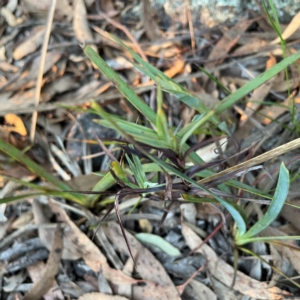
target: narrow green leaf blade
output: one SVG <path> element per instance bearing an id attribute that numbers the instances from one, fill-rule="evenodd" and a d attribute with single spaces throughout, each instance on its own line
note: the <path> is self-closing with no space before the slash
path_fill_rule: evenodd
<path id="1" fill-rule="evenodd" d="M 158 84 L 157 89 L 157 108 L 156 125 L 157 133 L 160 139 L 162 139 L 168 142 L 170 141 L 170 138 L 168 128 L 168 124 L 167 119 L 162 107 L 163 101 L 163 96 L 160 84 Z"/>
<path id="2" fill-rule="evenodd" d="M 134 236 L 141 242 L 144 243 L 148 243 L 157 247 L 167 254 L 171 256 L 178 256 L 182 253 L 180 251 L 168 242 L 161 237 L 160 236 L 148 233 L 139 233 Z"/>
<path id="3" fill-rule="evenodd" d="M 139 178 L 139 182 L 143 184 L 139 186 L 144 187 L 144 184 L 147 180 L 145 172 L 143 171 L 143 167 L 141 162 L 138 156 L 134 154 L 132 154 L 132 156 L 137 172 Z M 128 146 L 133 149 L 134 149 L 133 145 Z"/>
<path id="4" fill-rule="evenodd" d="M 250 92 L 272 78 L 277 74 L 282 71 L 290 65 L 300 59 L 300 50 L 298 52 L 289 56 L 252 80 L 250 81 L 242 87 L 232 94 L 228 96 L 216 105 L 215 110 L 217 114 L 221 113 L 230 107 L 245 96 Z"/>
<path id="5" fill-rule="evenodd" d="M 155 124 L 156 119 L 156 115 L 154 111 L 144 102 L 139 98 L 136 94 L 121 78 L 113 69 L 109 67 L 106 63 L 91 46 L 87 46 L 83 49 L 85 53 L 89 58 L 99 69 L 109 80 L 113 82 L 116 87 L 125 98 L 152 123 Z"/>
<path id="6" fill-rule="evenodd" d="M 186 126 L 188 129 L 185 133 L 181 139 L 179 146 L 179 149 L 182 149 L 183 145 L 185 144 L 188 139 L 199 126 L 199 123 L 203 121 L 201 119 L 202 117 L 203 115 L 198 118 L 200 119 L 195 122 L 192 122 Z"/>
<path id="7" fill-rule="evenodd" d="M 122 135 L 124 134 L 117 128 L 123 128 L 123 130 L 127 132 L 127 134 L 131 136 L 138 142 L 140 142 L 150 146 L 162 148 L 169 148 L 169 147 L 166 141 L 159 139 L 159 138 L 157 134 L 153 129 L 151 132 L 151 129 L 147 130 L 147 128 L 133 123 L 131 125 L 129 122 L 123 121 L 121 122 L 117 121 L 113 123 L 111 123 L 106 120 L 96 120 L 96 122 L 106 127 L 114 129 Z"/>
<path id="8" fill-rule="evenodd" d="M 280 212 L 285 202 L 286 198 L 288 194 L 290 181 L 289 176 L 289 172 L 284 165 L 284 163 L 282 163 L 280 168 L 279 177 L 276 189 L 274 195 L 273 199 L 267 211 L 263 217 L 256 223 L 243 235 L 237 236 L 237 243 L 240 245 L 243 240 L 251 238 L 258 234 L 272 223 L 276 219 Z"/>

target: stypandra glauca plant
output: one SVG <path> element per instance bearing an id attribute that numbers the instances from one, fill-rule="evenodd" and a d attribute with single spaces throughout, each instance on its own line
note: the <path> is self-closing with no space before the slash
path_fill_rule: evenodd
<path id="1" fill-rule="evenodd" d="M 34 163 L 23 153 L 12 146 L 0 141 L 0 151 L 4 152 L 13 159 L 22 163 L 34 173 L 52 184 L 57 190 L 42 188 L 36 184 L 18 181 L 32 190 L 38 190 L 36 194 L 53 195 L 64 198 L 90 208 L 102 206 L 111 203 L 111 199 L 105 197 L 103 193 L 108 192 L 112 186 L 117 184 L 119 188 L 114 201 L 114 207 L 117 213 L 121 228 L 124 233 L 118 207 L 120 201 L 129 196 L 138 197 L 137 205 L 144 198 L 162 199 L 167 207 L 172 207 L 173 201 L 184 202 L 206 203 L 220 204 L 228 211 L 234 220 L 235 228 L 233 234 L 235 249 L 247 250 L 244 245 L 260 240 L 259 233 L 275 220 L 285 202 L 289 186 L 289 173 L 283 164 L 280 168 L 280 174 L 274 196 L 270 195 L 235 179 L 263 161 L 249 160 L 240 170 L 217 175 L 210 168 L 225 162 L 223 159 L 205 164 L 195 151 L 202 147 L 202 142 L 189 148 L 187 141 L 197 131 L 202 130 L 204 126 L 208 125 L 206 131 L 213 127 L 219 137 L 230 136 L 231 132 L 226 123 L 220 121 L 219 115 L 235 104 L 250 92 L 273 77 L 300 58 L 300 52 L 291 55 L 286 58 L 219 102 L 213 109 L 209 109 L 196 97 L 175 81 L 169 78 L 162 72 L 143 60 L 134 52 L 117 38 L 110 35 L 109 38 L 114 40 L 124 47 L 132 57 L 134 67 L 150 78 L 157 85 L 157 111 L 151 109 L 90 46 L 85 46 L 83 50 L 93 63 L 116 87 L 119 91 L 139 112 L 148 121 L 136 123 L 131 122 L 117 115 L 111 114 L 103 110 L 96 102 L 92 103 L 91 108 L 84 111 L 99 115 L 101 119 L 94 120 L 104 126 L 115 130 L 123 138 L 103 142 L 113 143 L 124 153 L 120 162 L 115 161 L 111 163 L 109 170 L 102 177 L 92 190 L 82 193 L 72 191 L 66 183 L 59 180 Z M 170 128 L 163 108 L 163 91 L 169 93 L 197 112 L 196 116 L 184 128 Z M 243 206 L 237 204 L 236 199 L 242 199 L 233 194 L 231 188 L 236 188 L 253 195 L 253 202 L 258 197 L 269 207 L 263 217 L 247 230 L 248 219 Z M 2 204 L 30 196 L 34 193 L 24 195 L 1 199 Z M 164 178 L 164 182 L 159 184 L 158 177 L 159 173 Z M 262 239 L 268 243 L 276 238 L 271 237 Z M 289 151 L 293 148 L 287 147 L 284 151 Z M 287 237 L 292 240 L 300 237 Z M 265 160 L 272 158 L 266 156 Z M 146 127 L 145 123 L 151 124 Z M 211 140 L 216 141 L 216 137 Z"/>
<path id="2" fill-rule="evenodd" d="M 109 35 L 109 38 L 113 39 L 121 45 L 132 55 L 134 67 L 152 79 L 157 84 L 157 109 L 156 113 L 144 102 L 134 92 L 105 62 L 90 46 L 84 47 L 84 52 L 106 77 L 113 82 L 123 96 L 152 124 L 152 129 L 141 124 L 133 124 L 114 115 L 109 114 L 95 104 L 93 108 L 102 118 L 99 123 L 107 127 L 114 129 L 126 139 L 135 148 L 136 158 L 143 156 L 161 168 L 166 176 L 164 187 L 166 195 L 173 196 L 175 187 L 170 182 L 170 177 L 181 179 L 184 185 L 176 184 L 176 190 L 186 201 L 199 202 L 214 202 L 219 203 L 227 209 L 235 221 L 234 242 L 235 248 L 250 252 L 241 246 L 258 241 L 270 242 L 275 240 L 294 239 L 299 239 L 299 236 L 289 237 L 259 237 L 260 233 L 276 219 L 285 203 L 289 187 L 289 173 L 284 164 L 281 165 L 276 189 L 273 196 L 267 195 L 254 188 L 236 181 L 234 177 L 240 176 L 238 172 L 222 177 L 210 184 L 210 177 L 215 179 L 215 175 L 208 168 L 220 162 L 205 164 L 200 157 L 196 154 L 197 146 L 191 149 L 186 143 L 193 133 L 208 123 L 218 129 L 220 134 L 231 135 L 225 123 L 219 122 L 218 115 L 236 103 L 251 91 L 256 88 L 299 59 L 300 53 L 292 54 L 220 102 L 212 109 L 207 108 L 193 95 L 176 82 L 148 63 L 144 61 L 134 52 L 116 37 Z M 162 98 L 161 89 L 173 95 L 190 107 L 195 109 L 199 114 L 190 123 L 183 128 L 176 130 L 169 129 L 162 107 Z M 232 199 L 238 198 L 231 194 L 229 186 L 240 188 L 248 192 L 265 198 L 269 206 L 264 216 L 255 223 L 251 228 L 247 230 L 247 218 L 243 207 L 237 205 Z M 163 152 L 165 159 L 159 158 L 154 154 L 155 150 Z M 206 178 L 206 184 L 201 184 L 196 180 L 200 178 Z M 195 164 L 192 168 L 186 166 L 187 160 Z M 147 192 L 141 190 L 142 195 L 146 196 Z M 217 185 L 214 189 L 210 188 L 213 184 Z M 204 196 L 196 197 L 197 193 Z M 246 166 L 243 173 L 248 171 Z M 172 200 L 165 196 L 165 200 Z"/>

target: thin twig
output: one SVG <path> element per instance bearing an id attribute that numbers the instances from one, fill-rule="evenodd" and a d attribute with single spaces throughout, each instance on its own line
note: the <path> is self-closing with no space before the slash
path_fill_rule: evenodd
<path id="1" fill-rule="evenodd" d="M 213 237 L 214 237 L 217 232 L 220 231 L 220 230 L 224 224 L 223 220 L 213 231 L 213 232 L 210 233 L 201 243 L 192 250 L 191 250 L 189 254 L 188 254 L 189 256 L 193 254 L 205 244 Z"/>
<path id="2" fill-rule="evenodd" d="M 118 161 L 109 150 L 104 144 L 101 140 L 97 135 L 93 129 L 93 131 L 94 135 L 99 145 L 103 150 L 108 157 L 113 161 L 118 162 Z"/>
<path id="3" fill-rule="evenodd" d="M 82 160 L 95 158 L 101 156 L 105 155 L 106 153 L 107 152 L 103 151 L 101 152 L 100 152 L 93 154 L 82 156 L 81 157 Z M 119 149 L 115 149 L 117 148 L 109 150 L 107 151 L 111 152 L 115 152 L 120 150 Z"/>
<path id="4" fill-rule="evenodd" d="M 191 44 L 193 56 L 196 57 L 195 48 L 195 37 L 193 23 L 192 16 L 191 14 L 189 0 L 186 0 L 186 12 L 189 25 L 190 34 L 191 38 Z"/>
<path id="5" fill-rule="evenodd" d="M 35 101 L 35 107 L 38 106 L 40 98 L 44 69 L 46 57 L 48 45 L 49 42 L 53 19 L 56 5 L 56 0 L 52 0 L 48 15 L 45 34 L 43 44 L 41 51 L 41 56 L 39 72 L 38 74 L 36 86 Z M 30 139 L 32 143 L 34 142 L 38 112 L 35 110 L 32 115 L 32 121 L 31 126 Z"/>
<path id="6" fill-rule="evenodd" d="M 181 295 L 184 291 L 185 289 L 192 281 L 198 274 L 198 273 L 202 271 L 207 267 L 207 263 L 205 263 L 205 264 L 198 268 L 199 269 L 195 271 L 186 281 L 186 282 L 176 287 L 180 294 Z"/>

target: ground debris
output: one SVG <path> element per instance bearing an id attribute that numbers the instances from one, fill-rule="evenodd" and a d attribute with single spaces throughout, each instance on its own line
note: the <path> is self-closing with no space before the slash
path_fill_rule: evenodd
<path id="1" fill-rule="evenodd" d="M 243 253 L 239 258 L 235 285 L 230 289 L 234 276 L 234 226 L 223 207 L 212 198 L 211 191 L 247 215 L 249 224 L 255 223 L 270 205 L 272 197 L 265 199 L 265 193 L 272 194 L 282 161 L 289 169 L 292 180 L 288 197 L 289 206 L 284 206 L 280 217 L 260 235 L 271 237 L 299 234 L 298 214 L 299 146 L 294 142 L 292 152 L 278 156 L 274 150 L 279 146 L 283 148 L 298 137 L 300 120 L 299 67 L 295 64 L 288 66 L 271 79 L 247 92 L 230 108 L 218 114 L 216 123 L 192 128 L 193 134 L 186 142 L 194 150 L 179 154 L 175 150 L 147 146 L 142 139 L 150 132 L 153 144 L 158 143 L 156 130 L 160 129 L 175 142 L 185 135 L 181 130 L 198 123 L 205 114 L 203 107 L 211 113 L 235 92 L 298 51 L 300 34 L 299 13 L 285 21 L 285 15 L 280 12 L 278 29 L 282 34 L 282 42 L 262 7 L 250 0 L 242 16 L 235 14 L 242 8 L 232 5 L 217 5 L 219 1 L 177 1 L 57 0 L 53 20 L 46 20 L 53 0 L 0 1 L 0 143 L 14 147 L 0 153 L 0 279 L 3 299 L 78 299 L 82 300 L 195 299 L 288 299 L 299 295 L 295 281 L 283 281 L 300 274 L 298 245 L 291 241 L 268 246 L 262 241 L 250 248 L 262 257 L 264 261 Z M 151 122 L 127 100 L 83 52 L 89 45 L 103 60 L 153 113 L 158 111 L 160 116 Z M 151 171 L 155 164 L 147 158 L 146 153 L 153 153 L 174 167 L 174 173 L 161 172 L 157 176 Z M 172 88 L 181 83 L 183 90 L 178 98 L 154 80 L 169 77 L 166 82 Z M 209 190 L 203 191 L 173 175 L 180 171 Z M 136 168 L 138 159 L 147 170 L 146 175 L 133 176 L 132 165 Z M 126 166 L 127 155 L 133 162 L 124 174 L 111 166 Z M 120 131 L 104 126 L 110 117 L 120 127 Z M 162 72 L 155 77 L 147 68 L 147 62 Z M 194 151 L 203 161 L 197 164 L 188 156 Z M 132 122 L 135 131 L 122 136 L 122 130 L 128 130 L 128 122 Z M 268 156 L 257 166 L 254 158 L 267 152 Z M 234 167 L 247 162 L 255 164 L 236 171 Z M 44 68 L 40 70 L 43 45 L 46 58 Z M 145 60 L 138 63 L 132 59 L 136 53 Z M 130 138 L 142 140 L 132 148 Z M 231 181 L 223 190 L 218 189 L 225 181 Z M 44 41 L 47 29 L 50 33 L 49 43 Z M 36 124 L 32 124 L 32 113 L 37 113 Z M 35 125 L 37 129 L 33 140 L 30 135 Z M 38 75 L 42 75 L 41 83 L 37 84 Z M 276 267 L 281 273 L 277 274 L 271 266 Z M 77 191 L 94 193 L 80 195 Z M 159 105 L 160 89 L 163 100 Z M 282 4 L 274 0 L 276 8 Z M 82 206 L 82 198 L 89 204 Z"/>

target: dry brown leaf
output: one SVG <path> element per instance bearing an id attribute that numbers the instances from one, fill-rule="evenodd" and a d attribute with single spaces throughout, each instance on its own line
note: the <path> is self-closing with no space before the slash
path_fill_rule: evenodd
<path id="1" fill-rule="evenodd" d="M 149 40 L 153 41 L 158 40 L 162 38 L 162 34 L 159 28 L 152 15 L 152 10 L 151 5 L 149 0 L 143 0 L 143 21 L 146 34 L 149 39 Z"/>
<path id="2" fill-rule="evenodd" d="M 225 57 L 228 52 L 233 48 L 238 40 L 240 34 L 249 28 L 248 27 L 255 21 L 244 20 L 242 20 L 238 23 L 232 28 L 228 30 L 224 31 L 224 35 L 217 43 L 212 49 L 212 50 L 209 55 L 208 60 L 214 60 L 214 61 L 206 63 L 205 66 L 206 69 L 210 69 L 217 65 L 219 60 Z"/>
<path id="3" fill-rule="evenodd" d="M 89 24 L 87 20 L 87 13 L 85 4 L 84 0 L 75 0 L 74 2 L 73 17 L 73 27 L 75 34 L 76 37 L 80 43 L 82 43 L 93 40 L 93 36 Z M 97 51 L 97 47 L 93 46 L 94 50 Z"/>
<path id="4" fill-rule="evenodd" d="M 237 77 L 227 76 L 223 76 L 222 75 L 221 80 L 226 83 L 227 87 L 228 86 L 232 84 L 235 86 L 239 86 L 241 87 L 248 83 L 249 81 L 248 79 Z"/>
<path id="5" fill-rule="evenodd" d="M 50 7 L 51 3 L 52 0 L 23 0 L 22 3 L 24 6 L 26 12 L 33 14 L 36 16 L 39 16 L 45 19 L 47 15 Z M 71 21 L 72 15 L 72 6 L 70 5 L 68 0 L 60 0 L 56 2 L 56 4 L 54 18 L 54 20 L 61 20 L 65 18 L 66 18 Z"/>
<path id="6" fill-rule="evenodd" d="M 65 94 L 65 95 L 63 98 L 69 99 L 86 98 L 94 97 L 100 94 L 111 86 L 111 83 L 107 83 L 105 89 L 104 87 L 99 80 L 92 80 L 86 84 L 81 86 L 80 88 L 75 91 L 71 91 Z"/>
<path id="7" fill-rule="evenodd" d="M 8 84 L 6 88 L 6 90 L 16 91 L 20 93 L 21 93 L 20 88 L 24 89 L 26 85 L 27 89 L 31 87 L 35 87 L 36 83 L 37 71 L 39 67 L 40 63 L 40 56 L 36 58 L 35 58 L 31 66 L 29 71 L 27 70 L 23 72 L 18 80 L 12 84 Z M 47 52 L 45 64 L 43 74 L 45 74 L 60 60 L 62 53 L 58 51 L 49 51 L 51 52 Z M 1 106 L 2 109 L 2 105 L 7 105 L 7 103 L 1 99 L 0 98 Z"/>
<path id="8" fill-rule="evenodd" d="M 214 291 L 218 298 L 216 299 L 229 300 L 239 300 L 250 299 L 248 298 L 250 297 L 245 297 L 244 295 L 233 289 L 229 289 L 226 285 L 222 284 L 222 282 L 218 281 L 216 278 L 212 277 L 209 279 L 211 280 L 211 284 L 213 287 Z M 281 297 L 280 300 L 283 300 Z M 253 299 L 253 298 L 249 298 L 251 299 Z M 275 299 L 278 300 L 280 299 Z"/>
<path id="9" fill-rule="evenodd" d="M 214 292 L 203 283 L 196 280 L 192 280 L 190 283 L 190 285 L 192 288 L 194 292 L 199 298 L 196 299 L 198 300 L 217 300 L 217 297 Z"/>
<path id="10" fill-rule="evenodd" d="M 282 34 L 282 38 L 285 40 L 289 38 L 292 34 L 296 32 L 300 25 L 300 12 L 298 12 L 293 18 L 291 22 L 289 24 L 285 29 L 283 33 Z M 280 42 L 280 38 L 278 37 L 269 44 L 276 44 Z"/>
<path id="11" fill-rule="evenodd" d="M 119 284 L 121 285 L 116 286 L 116 294 L 124 296 L 130 299 L 132 299 L 132 285 L 123 285 Z M 130 277 L 134 269 L 134 265 L 133 260 L 129 257 L 126 262 L 123 268 L 123 272 Z"/>
<path id="12" fill-rule="evenodd" d="M 18 229 L 30 223 L 32 223 L 33 219 L 33 215 L 32 211 L 28 211 L 23 213 L 12 223 L 12 224 L 10 228 L 13 229 Z"/>
<path id="13" fill-rule="evenodd" d="M 30 172 L 27 168 L 17 163 L 13 164 L 15 165 L 8 164 L 10 165 L 6 165 L 2 164 L 2 169 L 0 173 L 5 175 L 11 177 L 18 179 L 23 179 L 24 177 L 31 176 L 34 180 L 35 175 Z M 19 149 L 24 149 L 24 147 L 19 147 Z M 14 145 L 14 143 L 10 143 L 13 145 Z M 0 135 L 1 137 L 1 133 Z"/>
<path id="14" fill-rule="evenodd" d="M 41 101 L 46 101 L 50 99 L 55 95 L 58 93 L 61 93 L 69 91 L 80 87 L 80 85 L 78 81 L 73 77 L 75 76 L 68 76 L 68 75 L 57 79 L 46 85 L 45 86 L 42 91 L 43 97 L 45 99 L 41 99 Z"/>
<path id="15" fill-rule="evenodd" d="M 275 56 L 271 53 L 269 54 L 269 58 L 266 63 L 266 70 L 267 70 L 276 65 L 277 61 Z"/>
<path id="16" fill-rule="evenodd" d="M 12 222 L 13 222 L 14 218 L 10 218 L 5 222 L 1 223 L 0 232 L 0 240 L 1 240 L 7 235 L 7 231 L 9 227 L 10 227 Z M 0 271 L 1 269 L 1 263 L 0 265 Z M 0 273 L 1 275 L 1 271 Z"/>
<path id="17" fill-rule="evenodd" d="M 289 261 L 296 271 L 300 274 L 300 249 L 296 243 L 295 241 L 290 240 L 288 241 L 278 241 L 282 244 L 272 244 L 275 249 L 280 252 L 282 256 L 289 260 Z M 286 234 L 278 229 L 269 226 L 264 230 L 260 233 L 260 236 L 267 237 L 286 236 Z"/>
<path id="18" fill-rule="evenodd" d="M 240 119 L 240 123 L 239 127 L 242 127 L 248 120 L 257 110 L 261 105 L 261 103 L 257 103 L 256 101 L 263 101 L 270 91 L 271 90 L 274 79 L 272 79 L 260 86 L 256 89 L 253 92 L 251 96 L 247 101 L 246 107 L 243 114 Z"/>
<path id="19" fill-rule="evenodd" d="M 114 4 L 112 0 L 103 0 L 100 2 L 100 6 L 103 12 L 104 11 L 105 13 L 109 13 L 107 12 L 114 10 Z"/>
<path id="20" fill-rule="evenodd" d="M 67 237 L 69 233 L 69 229 L 65 229 L 64 232 L 64 238 L 63 242 L 64 246 L 62 253 L 62 258 L 65 259 L 76 260 L 80 258 L 82 254 L 78 252 L 69 241 Z M 49 224 L 50 222 L 48 218 L 46 217 L 42 206 L 38 201 L 34 200 L 32 203 L 32 209 L 34 216 L 35 221 L 37 225 L 41 225 Z M 53 238 L 54 238 L 55 229 L 51 228 L 46 228 L 42 226 L 39 226 L 38 232 L 40 237 L 41 241 L 48 250 L 50 250 Z"/>
<path id="21" fill-rule="evenodd" d="M 66 238 L 73 247 L 75 249 L 79 252 L 87 265 L 95 272 L 102 272 L 105 278 L 115 284 L 133 284 L 138 282 L 138 280 L 133 279 L 123 273 L 122 271 L 113 269 L 108 265 L 106 258 L 100 251 L 98 247 L 72 222 L 62 207 L 61 207 L 50 199 L 48 200 L 52 210 L 60 221 L 66 223 L 68 226 L 68 235 L 66 235 Z"/>
<path id="22" fill-rule="evenodd" d="M 243 294 L 256 299 L 283 299 L 279 296 L 286 296 L 291 294 L 276 287 L 269 288 L 267 283 L 258 281 L 251 278 L 239 271 L 237 271 L 236 280 L 234 285 L 233 290 L 237 291 Z M 217 256 L 213 249 L 212 249 L 207 245 L 205 244 L 200 248 L 195 251 L 205 256 L 207 260 L 207 269 L 211 276 L 224 285 L 230 289 L 234 276 L 234 271 L 233 267 L 228 264 L 222 259 Z M 184 237 L 188 246 L 192 250 L 199 246 L 203 241 L 195 232 L 184 223 L 182 223 L 182 234 Z"/>
<path id="23" fill-rule="evenodd" d="M 35 103 L 35 88 L 33 88 L 26 91 L 22 91 L 22 90 L 14 94 L 7 102 L 3 104 L 3 109 L 8 110 L 12 110 L 17 107 L 20 108 L 22 107 L 23 108 L 31 106 Z"/>
<path id="24" fill-rule="evenodd" d="M 164 40 L 162 40 L 162 41 L 155 43 L 149 46 L 145 49 L 145 53 L 146 51 L 148 55 L 153 56 L 159 56 L 159 52 L 160 52 L 165 49 L 170 48 L 175 45 L 174 44 L 172 41 Z"/>
<path id="25" fill-rule="evenodd" d="M 177 46 L 173 45 L 173 46 L 166 49 L 162 49 L 155 55 L 152 53 L 150 53 L 146 50 L 144 51 L 147 55 L 159 58 L 163 57 L 166 58 L 177 57 L 181 55 L 181 51 Z"/>
<path id="26" fill-rule="evenodd" d="M 136 269 L 139 274 L 140 274 L 141 278 L 145 280 L 147 284 L 144 286 L 133 286 L 133 299 L 148 299 L 165 300 L 169 299 L 171 300 L 180 299 L 179 293 L 170 278 L 166 271 L 160 263 L 148 249 L 144 247 L 130 234 L 126 230 L 126 236 L 132 253 L 135 253 Z M 123 252 L 129 255 L 129 251 L 123 236 L 119 225 L 114 222 L 109 222 L 107 227 L 102 227 L 107 236 L 120 252 Z"/>
<path id="27" fill-rule="evenodd" d="M 169 77 L 172 78 L 180 73 L 184 70 L 185 63 L 184 60 L 180 59 L 176 61 L 175 61 L 171 68 L 167 69 L 169 70 L 164 71 L 164 74 Z"/>
<path id="28" fill-rule="evenodd" d="M 272 258 L 272 265 L 279 270 L 282 270 L 282 267 L 284 267 L 288 264 L 286 259 L 283 257 L 282 256 L 272 244 L 269 245 L 270 249 L 270 253 Z M 282 275 L 275 272 L 273 272 L 272 276 L 269 282 L 269 286 L 275 286 L 278 282 L 278 281 L 282 279 Z"/>
<path id="29" fill-rule="evenodd" d="M 289 110 L 288 106 L 290 105 L 291 98 L 295 97 L 294 96 L 294 93 L 290 93 L 292 94 L 282 103 L 281 104 L 286 106 L 287 107 L 273 105 L 271 106 L 264 106 L 260 111 L 259 109 L 259 114 L 257 114 L 256 119 L 257 120 L 261 123 L 265 125 L 269 125 L 272 121 L 272 120 L 276 119 L 282 115 L 284 113 Z M 295 98 L 295 104 L 298 103 L 296 104 L 300 103 L 300 98 Z"/>
<path id="30" fill-rule="evenodd" d="M 38 48 L 43 42 L 45 31 L 45 26 L 37 26 L 31 33 L 29 37 L 24 42 L 17 46 L 13 52 L 13 57 L 15 60 L 19 60 L 24 57 L 31 53 L 35 52 Z"/>
<path id="31" fill-rule="evenodd" d="M 14 73 L 18 72 L 19 68 L 18 67 L 11 64 L 6 61 L 1 61 L 0 64 L 0 70 L 4 72 L 10 72 Z"/>
<path id="32" fill-rule="evenodd" d="M 27 266 L 27 270 L 31 279 L 33 283 L 37 283 L 41 278 L 41 273 L 42 275 L 44 271 L 46 267 L 46 266 L 44 262 L 38 262 L 28 267 Z M 65 298 L 64 297 L 56 281 L 57 280 L 54 280 L 52 285 L 48 291 L 48 292 L 43 295 L 44 300 L 62 300 Z"/>
<path id="33" fill-rule="evenodd" d="M 300 232 L 294 225 L 290 224 L 284 224 L 286 225 L 282 225 L 278 227 L 279 230 L 283 232 L 287 235 L 290 236 L 295 235 L 299 235 Z"/>
<path id="34" fill-rule="evenodd" d="M 297 78 L 292 78 L 287 81 L 286 80 L 282 80 L 278 81 L 276 78 L 274 83 L 272 86 L 272 91 L 277 92 L 283 92 L 287 91 L 288 87 L 292 88 L 290 89 L 296 89 L 299 84 L 299 79 Z M 232 83 L 241 87 L 248 83 L 249 81 L 250 80 L 237 77 L 235 77 L 225 76 L 221 79 L 226 81 L 228 86 L 231 82 Z"/>
<path id="35" fill-rule="evenodd" d="M 235 56 L 239 55 L 242 56 L 250 55 L 257 52 L 266 46 L 266 42 L 262 40 L 257 40 L 249 44 L 243 45 L 237 48 L 232 54 Z"/>
<path id="36" fill-rule="evenodd" d="M 83 295 L 78 298 L 78 300 L 127 300 L 130 298 L 126 298 L 122 296 L 115 295 L 110 295 L 102 293 L 98 293 L 94 292 L 95 293 L 88 293 Z"/>
<path id="37" fill-rule="evenodd" d="M 27 135 L 27 131 L 21 118 L 14 114 L 6 114 L 4 117 L 5 124 L 5 128 L 9 131 L 11 132 L 12 131 L 16 132 L 23 136 L 25 136 Z"/>
<path id="38" fill-rule="evenodd" d="M 42 275 L 39 281 L 37 281 L 24 297 L 23 300 L 38 300 L 52 287 L 55 277 L 59 271 L 61 257 L 63 245 L 63 231 L 60 225 L 58 225 L 55 233 L 53 241 L 52 246 L 46 266 Z"/>
<path id="39" fill-rule="evenodd" d="M 252 33 L 252 36 L 247 35 L 243 29 L 241 32 L 241 28 L 237 27 L 232 27 L 228 29 L 226 26 L 225 28 L 221 29 L 223 33 L 223 35 L 230 39 L 231 40 L 235 40 L 238 36 L 238 44 L 241 45 L 245 45 L 253 43 L 260 40 L 260 39 L 255 36 Z M 242 24 L 248 21 L 252 22 L 252 23 L 256 21 L 252 19 L 249 20 L 245 19 L 241 19 L 241 25 L 243 28 L 245 24 Z"/>
<path id="40" fill-rule="evenodd" d="M 100 2 L 100 6 L 103 12 L 104 12 L 108 15 L 112 17 L 113 17 L 119 12 L 115 10 L 114 6 L 114 2 L 111 0 L 103 0 L 101 1 Z"/>

